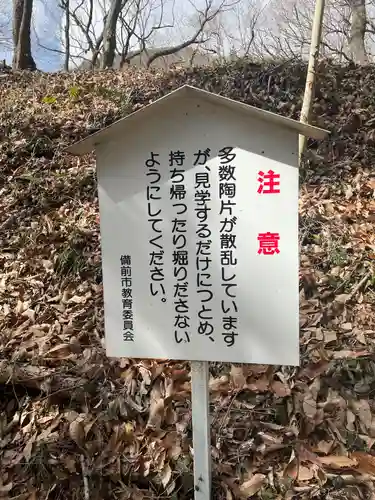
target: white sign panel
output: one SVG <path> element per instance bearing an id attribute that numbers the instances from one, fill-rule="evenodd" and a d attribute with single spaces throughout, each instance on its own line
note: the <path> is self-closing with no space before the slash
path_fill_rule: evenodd
<path id="1" fill-rule="evenodd" d="M 299 364 L 298 243 L 298 169 L 270 158 L 215 140 L 211 146 L 208 140 L 203 150 L 190 144 L 183 149 L 176 148 L 176 141 L 151 150 L 145 146 L 122 167 L 124 183 L 116 175 L 116 168 L 103 166 L 99 186 L 102 233 L 106 345 L 108 355 L 117 357 L 156 358 L 277 364 Z M 115 199 L 115 192 L 121 192 L 121 199 Z"/>

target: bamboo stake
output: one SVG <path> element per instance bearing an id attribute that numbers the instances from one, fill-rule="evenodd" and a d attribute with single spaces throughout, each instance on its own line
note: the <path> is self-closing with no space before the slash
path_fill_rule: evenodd
<path id="1" fill-rule="evenodd" d="M 312 30 L 310 50 L 308 66 L 304 96 L 301 113 L 300 121 L 308 124 L 310 120 L 311 107 L 314 96 L 315 86 L 316 69 L 318 61 L 321 38 L 323 19 L 325 4 L 325 0 L 316 0 L 314 16 Z M 306 148 L 306 144 L 307 140 L 306 136 L 300 135 L 299 138 L 299 156 L 300 160 Z"/>

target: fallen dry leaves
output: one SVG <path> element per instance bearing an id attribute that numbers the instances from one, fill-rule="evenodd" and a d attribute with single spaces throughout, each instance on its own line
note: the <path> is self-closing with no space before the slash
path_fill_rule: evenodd
<path id="1" fill-rule="evenodd" d="M 298 64 L 255 66 L 240 60 L 214 69 L 173 70 L 168 73 L 130 70 L 60 74 L 10 74 L 0 79 L 0 391 L 0 498 L 34 500 L 41 498 L 144 500 L 153 498 L 184 499 L 193 498 L 190 389 L 188 364 L 154 360 L 106 359 L 103 347 L 103 306 L 98 209 L 94 157 L 71 158 L 63 148 L 186 82 L 294 118 L 299 118 L 306 68 Z M 300 214 L 301 271 L 300 282 L 301 368 L 216 364 L 211 365 L 212 447 L 215 500 L 256 499 L 364 499 L 373 496 L 375 424 L 374 417 L 374 299 L 375 222 L 374 131 L 375 100 L 373 96 L 374 67 L 344 68 L 321 65 L 313 110 L 317 124 L 332 131 L 329 141 L 311 143 L 301 169 Z"/>
<path id="2" fill-rule="evenodd" d="M 239 493 L 242 498 L 246 499 L 256 494 L 262 487 L 265 483 L 266 479 L 266 475 L 257 473 L 253 475 L 250 479 L 246 481 L 239 486 Z"/>

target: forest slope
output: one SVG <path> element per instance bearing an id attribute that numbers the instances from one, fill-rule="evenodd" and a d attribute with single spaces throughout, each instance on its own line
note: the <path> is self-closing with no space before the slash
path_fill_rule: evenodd
<path id="1" fill-rule="evenodd" d="M 93 154 L 80 159 L 67 154 L 63 148 L 183 84 L 188 83 L 298 120 L 307 68 L 295 63 L 260 66 L 241 61 L 213 68 L 153 72 L 132 70 L 50 74 L 30 73 L 0 75 L 0 495 L 16 499 L 131 499 L 155 498 L 192 499 L 191 413 L 189 403 L 189 364 L 182 363 L 106 359 L 103 347 L 103 306 L 95 165 Z M 313 110 L 314 124 L 330 130 L 332 135 L 324 142 L 311 141 L 300 174 L 301 291 L 300 296 L 301 368 L 254 366 L 244 368 L 212 365 L 212 434 L 215 499 L 247 498 L 258 494 L 261 499 L 292 498 L 370 498 L 375 470 L 371 451 L 375 438 L 374 402 L 375 280 L 373 263 L 375 256 L 375 172 L 375 98 L 374 94 L 375 68 L 320 66 Z"/>

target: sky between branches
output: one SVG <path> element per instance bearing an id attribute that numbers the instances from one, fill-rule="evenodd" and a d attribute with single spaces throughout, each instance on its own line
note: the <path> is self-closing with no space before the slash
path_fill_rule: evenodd
<path id="1" fill-rule="evenodd" d="M 311 29 L 315 0 L 213 0 L 218 3 L 224 1 L 231 5 L 206 26 L 205 37 L 209 40 L 201 47 L 222 56 L 227 55 L 232 51 L 241 56 L 247 52 L 249 41 L 254 40 L 247 55 L 272 58 L 278 57 L 285 58 L 307 56 L 309 49 Z M 59 5 L 60 0 L 34 0 L 32 27 L 32 50 L 38 68 L 45 71 L 55 71 L 62 68 L 64 48 L 63 26 L 64 22 L 63 12 Z M 203 7 L 207 0 L 137 0 L 148 6 L 153 5 L 152 14 L 144 22 L 147 28 L 157 24 L 160 13 L 160 5 L 164 5 L 163 25 L 171 25 L 154 31 L 152 36 L 147 40 L 148 48 L 175 45 L 189 38 L 197 27 L 197 10 Z M 337 56 L 342 63 L 347 60 L 347 47 L 350 34 L 350 9 L 347 0 L 326 0 L 326 8 L 321 51 L 322 56 Z M 12 0 L 0 0 L 0 58 L 10 62 L 12 57 L 11 31 L 12 25 Z M 81 55 L 90 59 L 82 32 L 72 22 L 71 29 L 71 52 L 73 56 Z M 367 0 L 367 21 L 366 47 L 371 57 L 373 51 L 375 28 L 372 21 L 375 16 L 375 0 Z M 103 14 L 108 8 L 110 0 L 95 0 L 94 19 L 95 33 L 99 33 L 103 26 Z M 130 49 L 139 50 L 139 40 L 133 36 Z M 83 60 L 75 56 L 72 61 L 72 67 Z M 72 8 L 84 0 L 70 0 Z"/>

